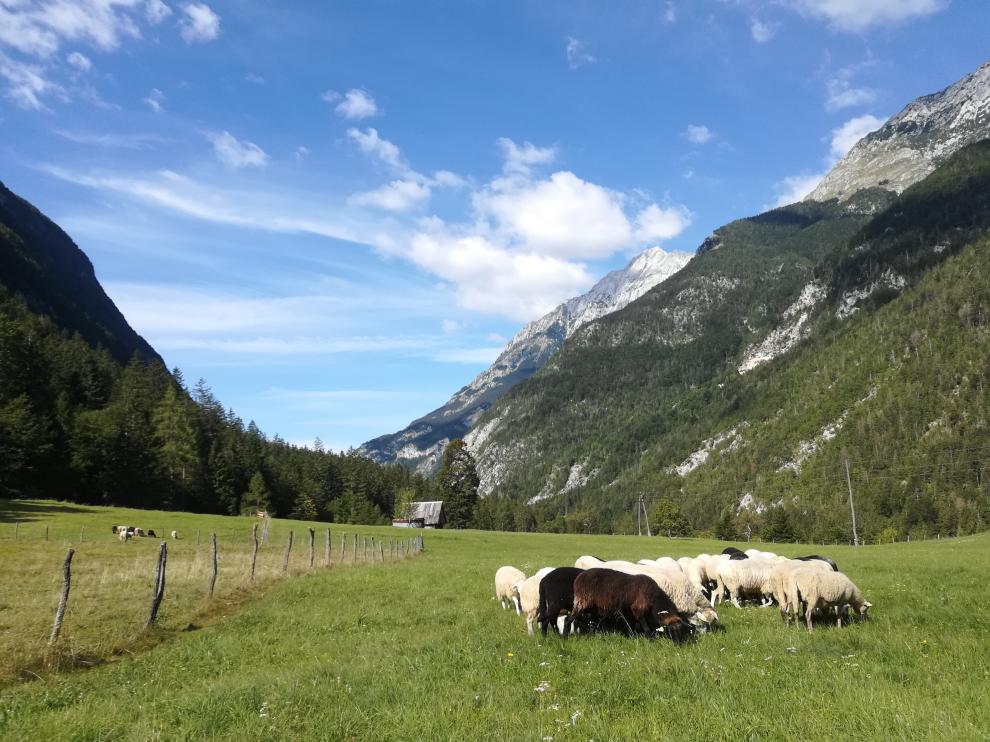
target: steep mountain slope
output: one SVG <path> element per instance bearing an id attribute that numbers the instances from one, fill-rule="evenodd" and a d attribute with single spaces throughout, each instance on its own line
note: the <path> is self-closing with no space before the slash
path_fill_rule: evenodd
<path id="1" fill-rule="evenodd" d="M 907 187 L 925 177 L 950 156 L 964 146 L 986 137 L 990 124 L 990 61 L 943 91 L 916 99 L 878 130 L 864 137 L 824 179 L 806 200 L 825 201 L 834 198 L 844 199 L 866 187 L 882 187 L 900 193 Z"/>
<path id="2" fill-rule="evenodd" d="M 91 262 L 65 232 L 33 206 L 10 191 L 0 182 L 0 287 L 23 300 L 32 311 L 50 316 L 58 326 L 71 332 L 78 332 L 90 345 L 105 347 L 118 362 L 125 363 L 135 352 L 148 360 L 161 360 L 152 347 L 132 329 L 97 281 Z"/>
<path id="3" fill-rule="evenodd" d="M 363 444 L 359 452 L 380 463 L 399 462 L 428 474 L 433 471 L 447 443 L 466 434 L 478 416 L 513 386 L 538 371 L 567 338 L 585 324 L 624 307 L 682 268 L 692 258 L 688 253 L 668 252 L 656 247 L 645 251 L 631 261 L 626 268 L 610 272 L 583 295 L 568 300 L 543 317 L 528 324 L 516 334 L 489 368 L 452 396 L 444 406 L 415 421 L 398 433 L 382 436 Z"/>
<path id="4" fill-rule="evenodd" d="M 611 528 L 625 519 L 625 505 L 640 493 L 674 498 L 695 529 L 723 525 L 734 538 L 744 526 L 785 518 L 805 538 L 833 538 L 848 534 L 843 461 L 849 457 L 863 530 L 875 537 L 884 529 L 970 531 L 990 523 L 987 456 L 990 446 L 987 399 L 990 298 L 988 245 L 983 236 L 990 227 L 990 144 L 983 142 L 961 149 L 931 175 L 896 198 L 876 189 L 859 193 L 846 204 L 805 202 L 725 226 L 706 242 L 705 249 L 684 271 L 629 306 L 580 330 L 539 373 L 510 392 L 484 415 L 467 439 L 479 459 L 486 493 L 546 503 L 546 518 L 556 518 L 566 494 L 573 527 Z"/>

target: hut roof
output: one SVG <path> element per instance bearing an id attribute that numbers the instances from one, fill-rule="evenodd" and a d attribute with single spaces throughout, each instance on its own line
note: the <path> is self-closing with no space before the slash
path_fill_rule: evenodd
<path id="1" fill-rule="evenodd" d="M 442 512 L 443 501 L 426 501 L 422 502 L 414 502 L 410 504 L 409 515 L 409 521 L 423 519 L 424 525 L 431 526 L 435 526 L 440 523 Z"/>

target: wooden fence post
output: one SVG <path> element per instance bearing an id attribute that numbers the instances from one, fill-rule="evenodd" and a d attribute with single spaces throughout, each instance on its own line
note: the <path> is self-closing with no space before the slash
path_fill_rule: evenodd
<path id="1" fill-rule="evenodd" d="M 70 590 L 71 578 L 71 562 L 75 550 L 69 547 L 63 565 L 63 586 L 61 596 L 57 607 L 52 630 L 48 643 L 49 647 L 55 644 L 59 637 L 60 632 L 66 608 Z"/>
<path id="2" fill-rule="evenodd" d="M 290 554 L 292 546 L 293 540 L 293 531 L 290 530 L 288 538 L 287 544 L 284 555 L 283 566 L 283 574 L 287 573 Z"/>
<path id="3" fill-rule="evenodd" d="M 339 561 L 342 565 L 345 560 L 346 533 L 342 533 L 341 538 L 340 557 Z"/>
<path id="4" fill-rule="evenodd" d="M 356 563 L 357 557 L 358 545 L 359 537 L 355 532 L 353 540 L 352 563 Z"/>
<path id="5" fill-rule="evenodd" d="M 45 540 L 48 541 L 49 539 L 49 527 L 47 524 L 45 527 Z"/>
<path id="6" fill-rule="evenodd" d="M 149 628 L 155 623 L 160 605 L 164 596 L 167 558 L 167 543 L 161 540 L 159 550 L 155 583 L 153 590 L 153 598 L 150 612 L 146 627 Z"/>
<path id="7" fill-rule="evenodd" d="M 381 559 L 382 563 L 383 562 L 385 561 L 384 548 L 383 542 L 379 542 L 379 547 Z"/>
<path id="8" fill-rule="evenodd" d="M 253 547 L 250 572 L 250 582 L 253 583 L 255 578 L 256 560 L 259 547 L 258 532 L 258 524 L 254 522 L 252 530 Z"/>
<path id="9" fill-rule="evenodd" d="M 84 533 L 85 527 L 83 526 L 80 531 L 80 543 L 84 542 Z"/>
<path id="10" fill-rule="evenodd" d="M 368 537 L 363 537 L 363 559 L 366 564 L 368 560 Z"/>
<path id="11" fill-rule="evenodd" d="M 324 555 L 324 566 L 329 567 L 331 563 L 331 532 L 330 528 L 326 528 L 326 535 Z"/>
<path id="12" fill-rule="evenodd" d="M 309 534 L 309 568 L 312 569 L 314 565 L 315 553 L 315 531 L 312 527 L 308 528 Z"/>
<path id="13" fill-rule="evenodd" d="M 218 569 L 217 545 L 216 535 L 214 531 L 211 535 L 212 566 L 209 590 L 209 599 L 213 598 Z"/>
<path id="14" fill-rule="evenodd" d="M 197 529 L 196 534 L 196 545 L 198 546 L 200 542 L 200 531 L 201 530 Z"/>

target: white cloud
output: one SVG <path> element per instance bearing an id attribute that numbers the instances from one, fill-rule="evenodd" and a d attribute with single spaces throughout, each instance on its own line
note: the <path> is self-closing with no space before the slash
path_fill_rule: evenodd
<path id="1" fill-rule="evenodd" d="M 640 243 L 647 242 L 668 240 L 678 235 L 692 223 L 692 215 L 684 206 L 676 206 L 668 208 L 662 208 L 655 204 L 650 204 L 637 215 L 635 237 Z"/>
<path id="2" fill-rule="evenodd" d="M 46 93 L 62 91 L 60 87 L 46 79 L 43 68 L 39 66 L 11 59 L 0 50 L 0 77 L 8 83 L 7 96 L 20 106 L 27 109 L 40 110 L 46 109 L 41 99 Z"/>
<path id="3" fill-rule="evenodd" d="M 297 161 L 301 161 L 305 159 L 311 152 L 309 148 L 302 145 L 297 147 L 295 151 L 294 156 Z"/>
<path id="4" fill-rule="evenodd" d="M 53 133 L 75 143 L 87 146 L 136 150 L 149 148 L 156 144 L 167 143 L 168 139 L 156 134 L 133 133 L 125 134 L 102 133 L 98 134 L 67 130 L 55 129 Z"/>
<path id="5" fill-rule="evenodd" d="M 585 45 L 577 39 L 569 37 L 566 47 L 566 53 L 569 69 L 574 70 L 585 64 L 592 64 L 596 62 L 596 58 L 586 51 Z"/>
<path id="6" fill-rule="evenodd" d="M 487 366 L 491 364 L 500 354 L 503 349 L 502 347 L 486 347 L 482 348 L 450 349 L 439 351 L 433 354 L 432 359 L 439 362 L 471 364 Z"/>
<path id="7" fill-rule="evenodd" d="M 806 15 L 824 20 L 838 30 L 854 33 L 861 33 L 874 26 L 904 22 L 917 18 L 933 14 L 947 7 L 949 0 L 785 0 L 786 4 Z"/>
<path id="8" fill-rule="evenodd" d="M 226 131 L 218 133 L 211 133 L 206 136 L 213 145 L 215 154 L 222 163 L 232 168 L 255 167 L 264 167 L 270 158 L 259 146 L 252 142 L 239 140 Z"/>
<path id="9" fill-rule="evenodd" d="M 498 146 L 502 149 L 504 160 L 504 169 L 506 173 L 515 174 L 528 174 L 533 166 L 538 165 L 548 164 L 556 158 L 556 148 L 552 147 L 540 148 L 527 141 L 520 146 L 510 139 L 503 137 L 497 140 Z"/>
<path id="10" fill-rule="evenodd" d="M 368 92 L 358 89 L 351 89 L 345 93 L 342 100 L 334 109 L 337 114 L 345 118 L 353 120 L 359 120 L 379 115 L 380 111 L 374 99 Z M 324 93 L 324 100 L 328 99 Z"/>
<path id="11" fill-rule="evenodd" d="M 185 41 L 189 44 L 214 40 L 220 35 L 220 18 L 206 3 L 188 3 L 182 6 L 182 12 L 184 16 L 178 23 L 180 34 Z"/>
<path id="12" fill-rule="evenodd" d="M 758 43 L 766 43 L 773 39 L 780 27 L 779 23 L 761 21 L 756 18 L 752 18 L 750 27 L 752 38 Z"/>
<path id="13" fill-rule="evenodd" d="M 785 206 L 803 200 L 819 184 L 826 174 L 824 171 L 816 174 L 806 174 L 786 177 L 777 185 L 778 195 L 775 207 Z"/>
<path id="14" fill-rule="evenodd" d="M 152 25 L 158 25 L 172 14 L 172 9 L 161 0 L 148 0 L 145 4 L 145 16 Z"/>
<path id="15" fill-rule="evenodd" d="M 328 103 L 333 103 L 341 99 L 341 95 L 339 92 L 332 90 L 327 90 L 320 94 L 320 99 Z"/>
<path id="16" fill-rule="evenodd" d="M 348 202 L 358 205 L 375 207 L 392 211 L 404 211 L 429 199 L 431 192 L 430 188 L 422 183 L 414 180 L 395 180 L 376 189 L 352 195 Z"/>
<path id="17" fill-rule="evenodd" d="M 143 101 L 153 112 L 158 113 L 162 112 L 164 109 L 165 96 L 162 91 L 154 87 L 150 92 L 148 96 L 143 99 Z"/>
<path id="18" fill-rule="evenodd" d="M 355 142 L 361 151 L 378 160 L 399 172 L 403 172 L 408 169 L 405 161 L 398 147 L 391 142 L 380 137 L 376 128 L 368 128 L 363 132 L 355 128 L 350 128 L 347 132 L 348 137 Z"/>
<path id="19" fill-rule="evenodd" d="M 246 73 L 244 78 L 246 82 L 249 82 L 256 85 L 265 85 L 265 78 L 262 76 L 252 72 Z"/>
<path id="20" fill-rule="evenodd" d="M 871 115 L 864 115 L 852 119 L 832 131 L 830 153 L 833 159 L 837 161 L 844 157 L 855 144 L 867 134 L 874 131 L 883 125 L 883 120 Z"/>
<path id="21" fill-rule="evenodd" d="M 434 185 L 442 187 L 459 188 L 467 185 L 467 181 L 457 174 L 447 170 L 439 170 L 434 173 L 432 181 Z"/>
<path id="22" fill-rule="evenodd" d="M 692 124 L 687 126 L 684 134 L 691 143 L 698 144 L 704 144 L 709 142 L 714 138 L 714 134 L 706 125 L 696 125 Z"/>
<path id="23" fill-rule="evenodd" d="M 91 70 L 92 64 L 88 57 L 78 52 L 72 52 L 65 58 L 68 64 L 77 69 L 84 72 Z"/>
<path id="24" fill-rule="evenodd" d="M 512 239 L 542 254 L 576 258 L 601 258 L 633 242 L 632 229 L 623 211 L 623 198 L 620 194 L 581 179 L 566 170 L 552 174 L 549 179 L 520 185 L 512 183 L 499 183 L 494 187 L 475 195 L 474 204 L 478 211 L 497 220 L 502 230 Z"/>
<path id="25" fill-rule="evenodd" d="M 667 1 L 663 15 L 663 19 L 666 23 L 671 24 L 675 23 L 677 19 L 677 12 L 675 4 L 673 2 Z"/>
<path id="26" fill-rule="evenodd" d="M 508 250 L 477 234 L 458 234 L 436 219 L 424 221 L 422 230 L 413 237 L 408 257 L 418 266 L 454 285 L 459 304 L 467 309 L 492 314 L 498 314 L 522 321 L 529 320 L 546 313 L 564 299 L 575 295 L 590 286 L 594 279 L 582 265 L 535 253 Z"/>
<path id="27" fill-rule="evenodd" d="M 826 82 L 826 89 L 827 97 L 825 106 L 827 111 L 837 111 L 845 108 L 872 104 L 876 99 L 876 92 L 869 88 L 861 88 L 853 87 L 848 81 L 840 79 L 831 79 Z"/>

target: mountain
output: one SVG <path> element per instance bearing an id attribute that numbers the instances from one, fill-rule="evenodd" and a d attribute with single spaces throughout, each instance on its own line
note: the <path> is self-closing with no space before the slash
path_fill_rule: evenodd
<path id="1" fill-rule="evenodd" d="M 105 347 L 118 362 L 125 363 L 136 353 L 147 360 L 162 361 L 152 347 L 133 330 L 98 282 L 91 262 L 64 231 L 32 205 L 13 193 L 0 182 L 0 286 L 25 302 L 31 311 L 47 315 L 61 328 L 78 334 L 91 345 Z"/>
<path id="2" fill-rule="evenodd" d="M 977 140 L 933 161 L 929 173 L 881 185 L 863 161 L 840 198 L 812 199 L 719 227 L 685 268 L 621 310 L 585 325 L 571 336 L 540 371 L 508 392 L 479 418 L 466 440 L 478 462 L 484 495 L 531 503 L 539 527 L 557 530 L 628 529 L 630 503 L 641 495 L 674 501 L 692 529 L 737 538 L 745 527 L 773 528 L 814 541 L 848 536 L 844 464 L 848 460 L 863 532 L 876 539 L 883 533 L 967 532 L 990 525 L 990 471 L 985 462 L 990 449 L 989 368 L 986 352 L 990 322 L 990 244 L 990 142 Z M 962 82 L 975 104 L 957 100 L 958 88 L 920 100 L 905 110 L 932 112 L 914 122 L 929 135 L 918 147 L 937 139 L 956 142 L 941 102 L 952 97 L 960 112 L 980 109 L 988 87 L 985 67 Z M 965 123 L 966 138 L 990 138 L 990 127 L 973 130 Z M 853 174 L 848 161 L 835 168 Z"/>
<path id="3" fill-rule="evenodd" d="M 941 92 L 918 98 L 877 130 L 861 139 L 809 195 L 807 200 L 824 201 L 835 198 L 843 200 L 863 188 L 880 187 L 899 193 L 909 186 L 925 177 L 950 156 L 964 146 L 986 137 L 990 121 L 990 61 Z"/>
<path id="4" fill-rule="evenodd" d="M 449 440 L 464 437 L 480 414 L 514 385 L 531 376 L 542 367 L 565 340 L 586 324 L 622 308 L 681 269 L 692 258 L 688 253 L 670 252 L 655 247 L 642 252 L 623 269 L 610 272 L 583 295 L 568 300 L 543 317 L 524 326 L 512 339 L 493 364 L 450 398 L 444 406 L 418 419 L 401 431 L 376 438 L 362 445 L 359 452 L 380 463 L 400 462 L 428 475 L 434 470 Z"/>

